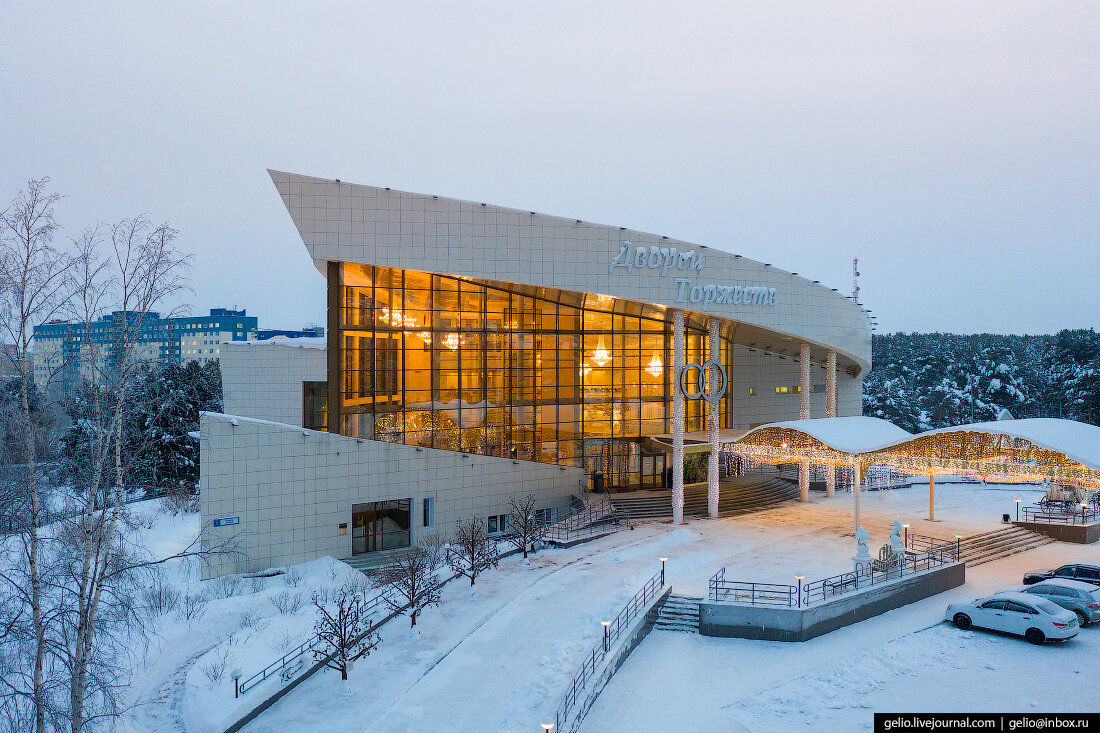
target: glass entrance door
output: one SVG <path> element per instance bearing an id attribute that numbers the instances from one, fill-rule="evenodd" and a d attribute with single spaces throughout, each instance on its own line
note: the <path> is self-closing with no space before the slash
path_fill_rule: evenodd
<path id="1" fill-rule="evenodd" d="M 352 505 L 352 555 L 408 547 L 411 543 L 411 499 L 403 499 Z"/>
<path id="2" fill-rule="evenodd" d="M 664 484 L 665 453 L 656 453 L 654 454 L 642 454 L 640 458 L 641 472 L 641 484 L 643 488 L 662 488 Z"/>

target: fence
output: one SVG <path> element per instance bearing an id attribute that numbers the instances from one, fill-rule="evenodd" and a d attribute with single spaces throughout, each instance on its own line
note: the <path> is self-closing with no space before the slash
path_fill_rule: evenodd
<path id="1" fill-rule="evenodd" d="M 587 492 L 582 502 L 583 508 L 576 511 L 566 518 L 544 528 L 543 536 L 547 541 L 566 542 L 599 532 L 606 531 L 610 528 L 630 528 L 629 515 L 613 507 L 606 496 L 595 496 Z"/>
<path id="2" fill-rule="evenodd" d="M 659 571 L 634 595 L 607 628 L 601 641 L 588 652 L 581 664 L 580 668 L 573 677 L 569 688 L 555 712 L 555 730 L 561 730 L 563 724 L 568 721 L 572 710 L 585 686 L 595 673 L 598 666 L 609 654 L 615 643 L 639 614 L 645 611 L 649 602 L 658 595 L 664 584 L 663 571 Z"/>
<path id="3" fill-rule="evenodd" d="M 806 607 L 829 600 L 839 595 L 898 579 L 898 578 L 956 562 L 955 544 L 950 544 L 950 548 L 934 548 L 923 552 L 903 553 L 895 564 L 888 565 L 875 560 L 856 570 L 821 579 L 795 585 L 750 582 L 746 581 L 726 580 L 724 567 L 710 579 L 709 600 L 716 602 L 722 602 L 783 607 Z"/>
<path id="4" fill-rule="evenodd" d="M 1022 511 L 1022 521 L 1027 522 L 1074 525 L 1100 521 L 1100 511 L 1095 507 L 1067 512 L 1056 510 L 1046 510 L 1040 507 L 1025 507 Z"/>

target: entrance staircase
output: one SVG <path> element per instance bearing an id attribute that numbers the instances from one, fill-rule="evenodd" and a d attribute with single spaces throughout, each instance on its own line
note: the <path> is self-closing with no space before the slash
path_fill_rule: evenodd
<path id="1" fill-rule="evenodd" d="M 1053 539 L 1024 528 L 1010 526 L 986 532 L 969 537 L 963 537 L 960 543 L 961 560 L 971 567 L 979 565 L 1016 554 L 1054 542 Z"/>
<path id="2" fill-rule="evenodd" d="M 699 597 L 694 597 L 670 594 L 667 600 L 660 610 L 658 617 L 654 624 L 654 628 L 658 630 L 677 631 L 691 633 L 698 633 L 700 616 L 699 611 L 699 604 L 703 599 Z"/>
<path id="3" fill-rule="evenodd" d="M 743 479 L 723 480 L 720 493 L 719 514 L 764 509 L 798 497 L 798 485 L 784 478 L 775 477 L 748 483 Z M 671 490 L 661 490 L 648 492 L 636 492 L 626 495 L 610 495 L 610 502 L 617 509 L 623 511 L 632 519 L 664 518 L 672 515 Z M 685 487 L 684 512 L 686 516 L 707 516 L 707 488 L 704 483 Z"/>

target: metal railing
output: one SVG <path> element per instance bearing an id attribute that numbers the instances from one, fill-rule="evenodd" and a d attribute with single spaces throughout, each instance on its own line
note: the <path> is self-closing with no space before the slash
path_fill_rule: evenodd
<path id="1" fill-rule="evenodd" d="M 582 501 L 584 508 L 573 512 L 570 516 L 545 527 L 543 534 L 545 540 L 563 542 L 603 531 L 610 527 L 630 528 L 630 519 L 626 513 L 616 509 L 605 496 L 595 497 L 587 492 Z"/>
<path id="2" fill-rule="evenodd" d="M 726 581 L 725 576 L 726 568 L 724 567 L 710 579 L 710 599 L 716 601 L 761 605 L 792 606 L 797 604 L 797 586 L 789 585 L 740 581 Z"/>
<path id="3" fill-rule="evenodd" d="M 1040 507 L 1026 507 L 1022 509 L 1022 521 L 1029 522 L 1074 525 L 1100 521 L 1100 509 L 1090 506 L 1090 508 L 1083 510 L 1079 508 L 1075 511 L 1064 512 L 1057 510 L 1046 510 Z"/>
<path id="4" fill-rule="evenodd" d="M 562 731 L 562 725 L 568 721 L 579 696 L 584 690 L 586 684 L 594 675 L 599 665 L 610 653 L 619 637 L 628 630 L 628 625 L 644 611 L 648 610 L 649 602 L 659 594 L 664 585 L 663 571 L 658 571 L 630 600 L 609 625 L 599 643 L 592 647 L 583 660 L 579 669 L 572 678 L 569 688 L 555 712 L 555 731 Z"/>
<path id="5" fill-rule="evenodd" d="M 920 552 L 926 552 L 947 553 L 954 557 L 959 546 L 959 543 L 931 536 L 913 533 L 909 533 L 907 540 L 907 545 L 908 549 Z"/>
<path id="6" fill-rule="evenodd" d="M 874 559 L 866 565 L 855 570 L 825 578 L 795 585 L 726 580 L 725 575 L 726 567 L 720 570 L 710 579 L 709 600 L 718 602 L 785 607 L 806 607 L 829 600 L 837 596 L 956 562 L 956 548 L 952 543 L 949 548 L 936 548 L 921 552 L 908 552 L 898 555 L 896 561 L 890 564 Z"/>
<path id="7" fill-rule="evenodd" d="M 322 641 L 320 635 L 315 634 L 285 653 L 281 657 L 241 682 L 238 688 L 238 694 L 243 694 L 260 684 L 269 679 L 277 677 L 283 682 L 289 681 L 295 672 L 300 671 L 305 665 L 301 660 L 302 655 L 312 652 Z M 388 590 L 383 590 L 376 595 L 366 601 L 362 610 L 362 618 L 370 619 L 383 608 L 388 608 L 387 599 L 393 594 Z"/>

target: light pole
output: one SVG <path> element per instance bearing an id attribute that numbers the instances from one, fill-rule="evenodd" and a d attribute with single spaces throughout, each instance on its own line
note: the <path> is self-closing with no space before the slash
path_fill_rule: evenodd
<path id="1" fill-rule="evenodd" d="M 798 582 L 798 586 L 797 607 L 800 608 L 801 606 L 801 595 L 802 581 L 804 577 L 803 575 L 797 575 L 796 578 Z"/>
<path id="2" fill-rule="evenodd" d="M 1082 525 L 1086 524 L 1086 514 L 1088 506 L 1087 502 L 1081 502 L 1082 512 Z"/>
<path id="3" fill-rule="evenodd" d="M 601 621 L 603 628 L 603 641 L 604 651 L 606 654 L 609 650 L 610 641 L 609 638 L 609 627 L 611 623 L 610 621 Z"/>
<path id="4" fill-rule="evenodd" d="M 541 726 L 545 732 L 545 733 L 549 733 L 554 727 L 555 723 L 542 723 Z"/>
<path id="5" fill-rule="evenodd" d="M 911 525 L 908 523 L 903 523 L 904 535 L 903 545 L 908 548 L 908 529 Z"/>
<path id="6" fill-rule="evenodd" d="M 242 675 L 240 668 L 236 668 L 232 671 L 231 676 L 234 682 L 234 696 L 236 700 L 239 696 L 239 681 Z"/>
<path id="7" fill-rule="evenodd" d="M 961 562 L 961 542 L 962 534 L 958 532 L 955 533 L 956 543 L 956 562 Z"/>
<path id="8" fill-rule="evenodd" d="M 665 565 L 667 561 L 668 557 L 660 557 L 659 559 L 661 563 L 661 586 L 663 587 L 665 584 Z"/>
<path id="9" fill-rule="evenodd" d="M 1019 513 L 1021 498 L 1016 496 L 1014 500 L 1016 505 L 1016 521 L 1019 522 Z"/>

